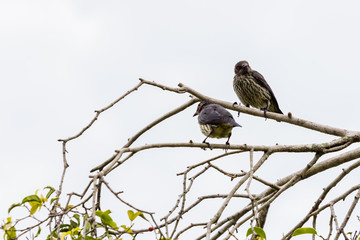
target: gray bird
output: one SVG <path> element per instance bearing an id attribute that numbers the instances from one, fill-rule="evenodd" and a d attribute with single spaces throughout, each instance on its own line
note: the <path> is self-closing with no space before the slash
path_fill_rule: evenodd
<path id="1" fill-rule="evenodd" d="M 208 137 L 213 138 L 228 138 L 225 145 L 230 145 L 229 140 L 231 136 L 232 128 L 235 127 L 241 127 L 234 119 L 230 112 L 223 107 L 217 104 L 215 104 L 209 101 L 203 101 L 198 104 L 197 110 L 193 116 L 198 116 L 198 120 L 200 127 L 201 132 L 207 137 L 202 142 L 210 145 L 206 141 Z"/>
<path id="2" fill-rule="evenodd" d="M 279 107 L 278 103 L 272 90 L 264 78 L 260 73 L 256 71 L 251 69 L 247 61 L 239 61 L 235 66 L 235 74 L 233 82 L 233 87 L 235 92 L 242 103 L 247 107 L 252 106 L 259 109 L 264 110 L 264 115 L 266 118 L 266 111 L 268 111 L 283 114 Z"/>

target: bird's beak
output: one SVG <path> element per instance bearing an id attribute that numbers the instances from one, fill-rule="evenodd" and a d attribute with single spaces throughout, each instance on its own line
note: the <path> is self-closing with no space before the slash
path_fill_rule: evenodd
<path id="1" fill-rule="evenodd" d="M 198 115 L 198 112 L 194 112 L 196 113 L 192 116 L 194 117 Z"/>

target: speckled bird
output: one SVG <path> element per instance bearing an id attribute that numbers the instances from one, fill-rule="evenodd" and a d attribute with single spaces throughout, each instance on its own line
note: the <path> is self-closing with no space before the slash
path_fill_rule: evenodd
<path id="1" fill-rule="evenodd" d="M 272 90 L 264 78 L 260 73 L 256 71 L 251 69 L 247 61 L 239 61 L 235 66 L 235 74 L 233 82 L 233 87 L 235 92 L 242 103 L 247 107 L 251 106 L 259 109 L 264 110 L 264 115 L 266 118 L 266 112 L 268 111 L 283 114 L 279 107 L 278 103 Z"/>
<path id="2" fill-rule="evenodd" d="M 203 140 L 203 144 L 204 143 L 210 144 L 206 141 L 208 137 L 213 138 L 227 138 L 226 145 L 230 145 L 229 142 L 231 135 L 233 127 L 241 127 L 234 119 L 230 112 L 223 107 L 217 104 L 215 104 L 209 101 L 203 101 L 198 104 L 197 110 L 193 116 L 198 116 L 198 120 L 200 127 L 201 132 L 207 137 Z"/>

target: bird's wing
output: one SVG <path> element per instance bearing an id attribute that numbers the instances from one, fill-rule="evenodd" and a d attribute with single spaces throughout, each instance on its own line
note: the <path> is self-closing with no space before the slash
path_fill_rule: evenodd
<path id="1" fill-rule="evenodd" d="M 257 83 L 261 86 L 268 90 L 271 96 L 274 97 L 274 95 L 271 88 L 268 84 L 265 79 L 260 73 L 256 71 L 251 71 L 252 75 Z"/>
<path id="2" fill-rule="evenodd" d="M 268 93 L 269 91 L 271 97 L 271 101 L 274 106 L 276 110 L 274 111 L 281 113 L 282 113 L 279 107 L 278 103 L 274 94 L 271 88 L 268 84 L 263 76 L 258 72 L 253 70 L 252 73 L 252 75 L 257 83 L 261 86 L 268 90 Z"/>
<path id="3" fill-rule="evenodd" d="M 230 124 L 234 126 L 241 126 L 237 123 L 236 123 L 233 117 L 230 112 L 220 106 L 214 105 L 209 105 L 204 109 L 202 110 L 200 115 L 199 116 L 199 123 L 202 124 L 208 124 L 217 125 L 221 124 L 226 123 Z"/>
<path id="4" fill-rule="evenodd" d="M 216 109 L 217 108 L 211 107 L 206 107 L 206 108 L 202 110 L 199 116 L 199 123 L 202 124 L 215 124 L 213 125 L 221 124 L 222 122 L 222 117 Z"/>
<path id="5" fill-rule="evenodd" d="M 224 123 L 224 121 L 227 111 L 223 109 L 213 105 L 208 105 L 210 106 L 206 106 L 201 112 L 199 116 L 199 123 L 202 124 L 212 124 L 216 125 Z"/>

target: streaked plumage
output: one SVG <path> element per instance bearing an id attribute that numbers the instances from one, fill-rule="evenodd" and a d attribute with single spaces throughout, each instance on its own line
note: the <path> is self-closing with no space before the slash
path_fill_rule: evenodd
<path id="1" fill-rule="evenodd" d="M 233 82 L 233 87 L 235 92 L 239 98 L 242 103 L 246 106 L 252 106 L 259 109 L 263 110 L 266 118 L 266 111 L 269 111 L 278 113 L 283 114 L 279 107 L 278 103 L 272 90 L 262 75 L 258 72 L 251 69 L 247 61 L 239 61 L 235 66 L 235 74 Z"/>
<path id="2" fill-rule="evenodd" d="M 203 143 L 207 143 L 206 141 L 208 137 L 213 138 L 228 138 L 226 144 L 229 145 L 229 141 L 233 127 L 242 127 L 237 123 L 236 123 L 231 113 L 221 106 L 213 103 L 209 101 L 203 101 L 198 104 L 197 110 L 194 116 L 198 116 L 198 120 L 200 127 L 201 132 L 206 136 Z"/>

